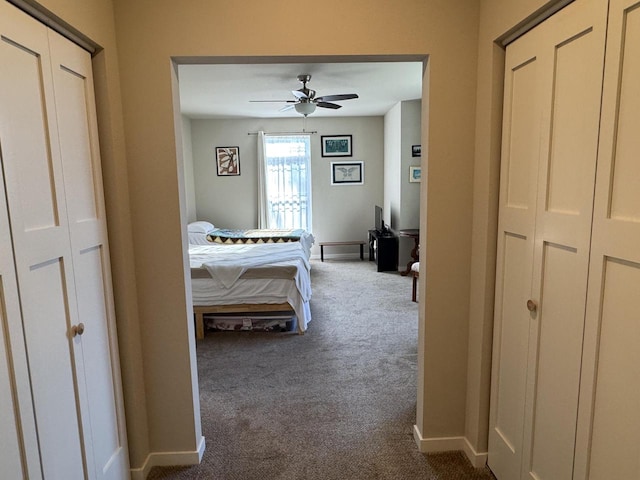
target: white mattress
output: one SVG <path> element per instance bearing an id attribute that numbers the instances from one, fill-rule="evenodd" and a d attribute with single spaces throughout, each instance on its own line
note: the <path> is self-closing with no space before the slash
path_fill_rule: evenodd
<path id="1" fill-rule="evenodd" d="M 288 302 L 292 307 L 298 320 L 298 327 L 301 331 L 305 331 L 311 318 L 309 301 L 301 296 L 293 280 L 277 279 L 250 279 L 246 280 L 240 279 L 229 289 L 225 289 L 221 283 L 213 278 L 207 279 L 192 279 L 192 297 L 194 306 L 216 305 L 253 304 L 276 304 Z"/>
<path id="2" fill-rule="evenodd" d="M 297 318 L 299 331 L 305 331 L 311 318 L 309 302 L 311 298 L 310 276 L 308 262 L 302 257 L 280 262 L 276 262 L 271 265 L 297 265 L 297 272 L 294 279 L 248 279 L 238 278 L 230 287 L 225 287 L 221 280 L 213 276 L 206 278 L 192 278 L 192 298 L 194 306 L 215 305 L 254 304 L 274 304 L 287 302 L 292 306 Z M 204 246 L 191 245 L 189 250 L 191 268 L 201 268 L 207 257 L 207 251 L 214 251 L 217 257 L 222 253 L 232 258 L 235 254 L 239 259 L 256 248 L 267 252 L 271 249 L 277 250 L 279 245 L 281 250 L 283 244 L 224 245 L 210 245 Z"/>

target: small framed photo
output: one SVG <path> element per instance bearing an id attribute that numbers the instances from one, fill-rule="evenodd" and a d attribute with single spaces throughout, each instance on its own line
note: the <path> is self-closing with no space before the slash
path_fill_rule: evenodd
<path id="1" fill-rule="evenodd" d="M 419 166 L 410 166 L 409 169 L 409 182 L 414 183 L 421 182 L 421 167 Z"/>
<path id="2" fill-rule="evenodd" d="M 331 162 L 331 185 L 359 185 L 364 184 L 364 178 L 363 161 L 355 161 L 353 162 Z"/>
<path id="3" fill-rule="evenodd" d="M 321 136 L 321 144 L 322 148 L 321 153 L 322 157 L 352 157 L 352 135 L 340 135 L 338 136 Z"/>
<path id="4" fill-rule="evenodd" d="M 421 157 L 421 145 L 412 145 L 412 157 Z"/>
<path id="5" fill-rule="evenodd" d="M 232 147 L 216 147 L 216 156 L 217 176 L 240 176 L 239 149 L 238 145 Z"/>

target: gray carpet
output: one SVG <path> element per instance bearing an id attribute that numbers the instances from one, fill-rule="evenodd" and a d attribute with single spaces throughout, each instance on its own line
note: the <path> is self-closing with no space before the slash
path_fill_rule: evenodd
<path id="1" fill-rule="evenodd" d="M 197 348 L 203 431 L 207 444 L 202 463 L 198 466 L 153 468 L 148 479 L 286 480 L 291 479 L 430 479 L 449 480 L 458 479 L 493 480 L 488 469 L 475 470 L 460 452 L 425 455 L 418 452 L 412 432 L 415 421 L 417 338 L 417 304 L 411 301 L 411 279 L 394 273 L 377 273 L 372 262 L 328 260 L 323 263 L 315 260 L 312 267 L 312 321 L 306 334 L 242 332 L 208 332 Z"/>

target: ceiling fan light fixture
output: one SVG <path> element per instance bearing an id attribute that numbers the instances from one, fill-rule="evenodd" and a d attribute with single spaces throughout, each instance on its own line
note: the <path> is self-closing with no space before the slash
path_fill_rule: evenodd
<path id="1" fill-rule="evenodd" d="M 303 115 L 306 116 L 314 112 L 316 108 L 316 104 L 315 103 L 307 102 L 300 102 L 295 104 L 295 109 L 298 113 Z"/>

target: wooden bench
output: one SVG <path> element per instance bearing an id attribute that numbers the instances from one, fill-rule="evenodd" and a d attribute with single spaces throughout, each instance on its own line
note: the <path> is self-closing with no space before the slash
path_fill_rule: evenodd
<path id="1" fill-rule="evenodd" d="M 365 241 L 340 241 L 336 242 L 319 242 L 321 257 L 321 261 L 324 262 L 324 247 L 327 246 L 331 247 L 336 246 L 342 246 L 359 245 L 360 249 L 360 259 L 364 261 L 364 247 Z"/>

